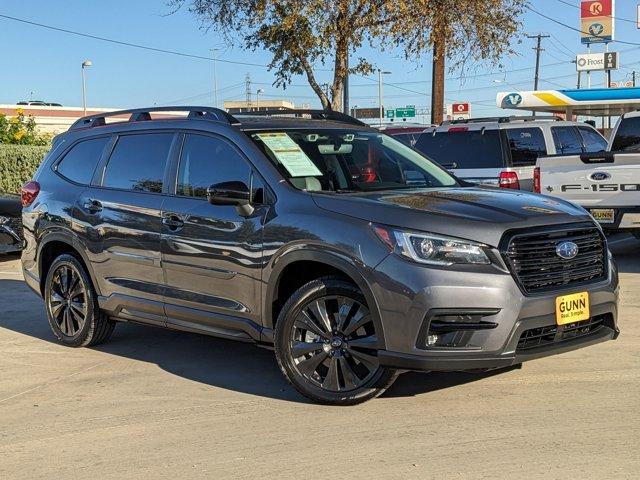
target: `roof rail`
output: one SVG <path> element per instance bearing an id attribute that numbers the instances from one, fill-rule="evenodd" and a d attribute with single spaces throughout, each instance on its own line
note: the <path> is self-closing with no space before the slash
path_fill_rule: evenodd
<path id="1" fill-rule="evenodd" d="M 273 109 L 236 113 L 235 116 L 289 116 L 300 117 L 307 116 L 312 119 L 319 120 L 328 120 L 348 123 L 360 126 L 367 126 L 367 124 L 349 115 L 337 111 L 314 109 L 297 109 L 284 108 L 280 109 Z"/>
<path id="2" fill-rule="evenodd" d="M 503 123 L 507 123 L 515 121 L 524 121 L 522 122 L 541 120 L 546 120 L 561 121 L 562 118 L 555 116 L 517 116 L 490 117 L 480 117 L 467 119 L 447 120 L 442 122 L 441 125 L 459 124 L 492 122 Z"/>
<path id="3" fill-rule="evenodd" d="M 123 110 L 108 112 L 82 117 L 72 124 L 69 130 L 73 130 L 96 127 L 106 125 L 106 118 L 118 116 L 130 115 L 128 122 L 151 121 L 151 112 L 188 112 L 187 118 L 194 119 L 200 119 L 216 121 L 231 124 L 237 124 L 241 123 L 237 119 L 227 112 L 221 109 L 211 107 L 189 106 L 170 106 L 168 107 L 157 107 Z"/>

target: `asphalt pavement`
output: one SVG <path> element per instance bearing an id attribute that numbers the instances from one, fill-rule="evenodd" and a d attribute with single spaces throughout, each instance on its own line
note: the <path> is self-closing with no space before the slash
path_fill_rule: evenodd
<path id="1" fill-rule="evenodd" d="M 621 271 L 620 339 L 526 364 L 522 368 L 488 373 L 404 374 L 384 396 L 356 407 L 327 407 L 309 403 L 288 385 L 279 372 L 272 352 L 249 345 L 202 336 L 128 324 L 119 325 L 110 343 L 91 349 L 71 349 L 57 344 L 47 325 L 42 301 L 28 290 L 22 280 L 18 257 L 0 257 L 0 479 L 124 478 L 129 479 L 241 478 L 522 479 L 640 479 L 640 242 L 623 236 L 612 240 L 612 249 Z"/>

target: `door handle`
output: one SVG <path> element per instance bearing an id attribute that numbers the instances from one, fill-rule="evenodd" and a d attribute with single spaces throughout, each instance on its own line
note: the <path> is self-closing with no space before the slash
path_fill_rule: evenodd
<path id="1" fill-rule="evenodd" d="M 171 230 L 175 231 L 180 229 L 184 226 L 184 222 L 179 216 L 172 214 L 170 214 L 163 217 L 162 223 L 166 226 Z"/>
<path id="2" fill-rule="evenodd" d="M 101 203 L 97 200 L 91 199 L 84 201 L 83 207 L 84 209 L 93 214 L 102 211 L 103 208 Z"/>

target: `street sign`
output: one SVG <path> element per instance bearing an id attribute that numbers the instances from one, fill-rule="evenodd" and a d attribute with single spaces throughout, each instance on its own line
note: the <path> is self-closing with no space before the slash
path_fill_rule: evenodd
<path id="1" fill-rule="evenodd" d="M 386 118 L 390 118 L 391 119 L 395 118 L 395 110 L 391 109 L 389 109 L 385 111 L 385 114 Z"/>
<path id="2" fill-rule="evenodd" d="M 378 107 L 368 108 L 360 108 L 356 107 L 351 109 L 351 115 L 356 118 L 365 119 L 374 119 L 379 118 L 380 111 Z"/>
<path id="3" fill-rule="evenodd" d="M 618 82 L 614 81 L 610 82 L 610 87 L 613 88 L 629 88 L 633 87 L 633 81 L 629 80 L 627 81 L 620 81 Z"/>
<path id="4" fill-rule="evenodd" d="M 618 52 L 603 52 L 605 53 L 583 54 L 576 55 L 576 67 L 577 71 L 614 70 L 618 68 Z"/>
<path id="5" fill-rule="evenodd" d="M 614 38 L 614 17 L 615 5 L 614 0 L 590 0 L 581 2 L 581 20 L 580 27 L 581 43 L 585 44 L 598 43 L 606 43 L 611 42 Z"/>
<path id="6" fill-rule="evenodd" d="M 395 116 L 398 118 L 408 118 L 415 117 L 416 115 L 416 111 L 415 106 L 407 106 L 403 108 L 396 108 L 395 111 Z"/>
<path id="7" fill-rule="evenodd" d="M 466 114 L 467 116 L 470 112 L 470 104 L 468 103 L 453 103 L 452 106 L 452 114 L 455 115 Z"/>

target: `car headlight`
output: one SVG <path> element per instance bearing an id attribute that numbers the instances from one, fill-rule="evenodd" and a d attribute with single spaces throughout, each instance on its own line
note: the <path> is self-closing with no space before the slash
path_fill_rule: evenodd
<path id="1" fill-rule="evenodd" d="M 445 266 L 456 264 L 477 264 L 484 265 L 492 263 L 485 252 L 483 244 L 439 235 L 406 231 L 374 224 L 373 229 L 377 236 L 394 252 L 416 262 L 425 264 Z"/>

